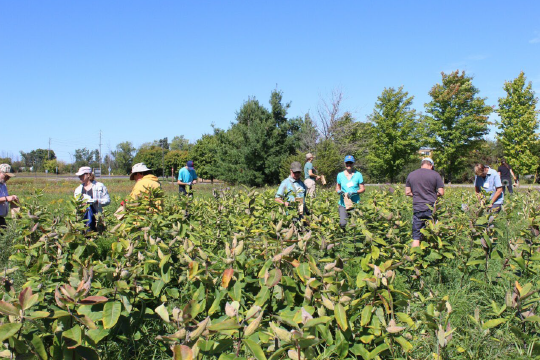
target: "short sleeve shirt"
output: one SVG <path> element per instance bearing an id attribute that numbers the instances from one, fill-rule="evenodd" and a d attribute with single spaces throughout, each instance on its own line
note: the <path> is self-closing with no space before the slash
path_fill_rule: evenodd
<path id="1" fill-rule="evenodd" d="M 340 186 L 342 191 L 346 192 L 344 193 L 352 192 L 356 193 L 350 199 L 355 203 L 360 203 L 360 196 L 358 193 L 361 184 L 363 184 L 363 176 L 359 171 L 355 171 L 350 179 L 347 179 L 346 174 L 345 176 L 345 171 L 338 173 L 337 180 L 337 184 L 341 185 Z M 345 207 L 343 195 L 340 195 L 339 205 Z"/>
<path id="2" fill-rule="evenodd" d="M 512 179 L 511 172 L 511 167 L 509 166 L 507 167 L 502 165 L 498 167 L 498 172 L 500 172 L 501 181 L 503 179 L 510 180 Z"/>
<path id="3" fill-rule="evenodd" d="M 291 202 L 295 200 L 295 198 L 304 198 L 305 196 L 306 187 L 304 183 L 300 180 L 296 180 L 292 177 L 290 175 L 287 179 L 283 180 L 278 189 L 276 193 L 275 197 L 285 199 L 286 196 L 288 202 Z"/>
<path id="4" fill-rule="evenodd" d="M 0 204 L 0 217 L 5 217 L 8 215 L 9 209 L 9 201 L 8 203 L 7 201 Z M 1 184 L 0 182 L 0 197 L 4 197 L 9 196 L 8 192 L 7 187 L 5 184 Z"/>
<path id="5" fill-rule="evenodd" d="M 413 211 L 425 211 L 429 210 L 429 206 L 433 206 L 437 199 L 437 190 L 440 188 L 444 188 L 444 184 L 439 173 L 431 169 L 421 168 L 410 173 L 406 180 L 406 187 L 410 187 L 413 194 Z"/>
<path id="6" fill-rule="evenodd" d="M 185 167 L 183 167 L 179 172 L 178 178 L 181 182 L 188 183 L 192 182 L 192 181 L 197 179 L 197 176 L 195 170 L 189 170 Z"/>
<path id="7" fill-rule="evenodd" d="M 310 162 L 306 162 L 305 166 L 304 167 L 305 179 L 311 179 L 310 174 L 309 176 L 309 171 L 313 169 L 313 164 Z"/>
<path id="8" fill-rule="evenodd" d="M 485 177 L 479 176 L 475 176 L 475 187 L 480 189 L 484 189 L 486 192 L 490 194 L 490 199 L 492 200 L 495 194 L 497 188 L 503 187 L 502 186 L 501 178 L 496 170 L 490 168 L 486 176 Z M 499 197 L 493 204 L 496 205 L 503 204 L 504 192 Z"/>

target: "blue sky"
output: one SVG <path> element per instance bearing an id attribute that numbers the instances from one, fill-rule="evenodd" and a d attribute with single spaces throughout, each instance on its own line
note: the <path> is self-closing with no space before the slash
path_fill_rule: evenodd
<path id="1" fill-rule="evenodd" d="M 441 71 L 465 70 L 488 103 L 494 106 L 503 93 L 504 80 L 513 80 L 522 69 L 538 94 L 540 89 L 540 2 L 536 1 L 306 1 L 16 1 L 0 0 L 0 121 L 2 129 L 0 156 L 48 147 L 48 140 L 60 159 L 68 161 L 76 148 L 97 148 L 101 129 L 104 154 L 121 142 L 130 140 L 135 146 L 160 138 L 182 135 L 193 141 L 212 130 L 211 124 L 227 129 L 244 101 L 253 96 L 266 105 L 272 90 L 278 88 L 292 105 L 288 116 L 302 116 L 309 111 L 314 118 L 321 98 L 328 99 L 333 89 L 340 89 L 344 96 L 342 110 L 351 112 L 361 122 L 372 112 L 375 101 L 384 88 L 402 86 L 415 98 L 413 106 L 422 112 L 431 87 L 441 80 Z"/>

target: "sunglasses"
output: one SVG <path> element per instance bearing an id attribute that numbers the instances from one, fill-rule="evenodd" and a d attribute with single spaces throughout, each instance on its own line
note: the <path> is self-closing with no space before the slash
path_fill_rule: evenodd
<path id="1" fill-rule="evenodd" d="M 351 166 L 355 163 L 353 162 L 346 162 L 344 163 L 348 166 Z"/>

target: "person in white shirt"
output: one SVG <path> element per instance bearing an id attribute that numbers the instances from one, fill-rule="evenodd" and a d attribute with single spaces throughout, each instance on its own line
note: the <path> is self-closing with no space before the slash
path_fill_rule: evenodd
<path id="1" fill-rule="evenodd" d="M 104 206 L 110 205 L 111 200 L 107 189 L 103 183 L 95 181 L 95 177 L 92 171 L 92 168 L 87 166 L 79 168 L 76 174 L 82 183 L 74 190 L 74 195 L 76 198 L 81 197 L 90 205 L 88 211 L 92 214 L 94 214 L 102 212 Z M 91 220 L 89 226 L 92 230 L 96 230 L 96 221 L 94 216 L 90 216 Z"/>

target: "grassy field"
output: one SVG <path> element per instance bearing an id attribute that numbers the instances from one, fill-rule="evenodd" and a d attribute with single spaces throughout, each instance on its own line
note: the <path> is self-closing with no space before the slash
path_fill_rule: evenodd
<path id="1" fill-rule="evenodd" d="M 211 184 L 199 185 L 193 201 L 178 197 L 175 184 L 163 184 L 167 199 L 160 213 L 136 206 L 120 223 L 111 213 L 134 185 L 127 180 L 104 181 L 114 201 L 105 214 L 106 233 L 85 235 L 70 200 L 77 181 L 15 179 L 9 183 L 10 193 L 21 195 L 25 213 L 37 214 L 39 220 L 23 217 L 0 238 L 3 253 L 0 260 L 3 269 L 18 268 L 12 275 L 17 293 L 26 285 L 41 295 L 37 311 L 56 311 L 54 288 L 70 281 L 74 287 L 84 268 L 108 269 L 112 272 L 94 272 L 92 295 L 123 296 L 117 302 L 122 312 L 107 336 L 97 344 L 88 325 L 76 325 L 84 335 L 80 347 L 93 348 L 101 358 L 126 359 L 171 358 L 180 348 L 200 359 L 525 359 L 539 358 L 540 256 L 540 193 L 532 189 L 507 197 L 503 212 L 493 217 L 480 207 L 472 188 L 450 188 L 437 209 L 437 221 L 427 227 L 422 249 L 410 249 L 411 199 L 404 196 L 402 186 L 368 187 L 359 207 L 352 213 L 346 233 L 339 230 L 336 194 L 326 189 L 307 202 L 312 213 L 303 224 L 295 221 L 296 214 L 277 205 L 272 199 L 276 188 L 256 189 L 235 188 L 225 192 L 219 183 L 214 197 Z M 52 351 L 71 335 L 49 329 L 53 322 L 43 321 L 43 345 Z M 89 314 L 101 330 L 105 331 L 104 308 L 97 304 Z M 190 321 L 163 321 L 175 317 L 175 308 L 194 315 Z M 203 326 L 207 317 L 212 325 L 197 339 L 192 339 Z M 258 319 L 245 317 L 257 306 L 263 310 Z M 191 336 L 165 339 L 164 337 L 184 332 Z M 230 305 L 236 301 L 240 307 L 234 317 Z M 56 244 L 62 244 L 63 256 L 56 255 Z M 33 329 L 29 323 L 24 328 L 30 339 Z M 3 293 L 5 301 L 14 301 L 8 292 Z M 87 311 L 73 304 L 72 311 Z M 36 220 L 45 229 L 36 231 Z M 292 252 L 282 255 L 294 244 Z M 33 246 L 41 241 L 46 247 Z"/>

